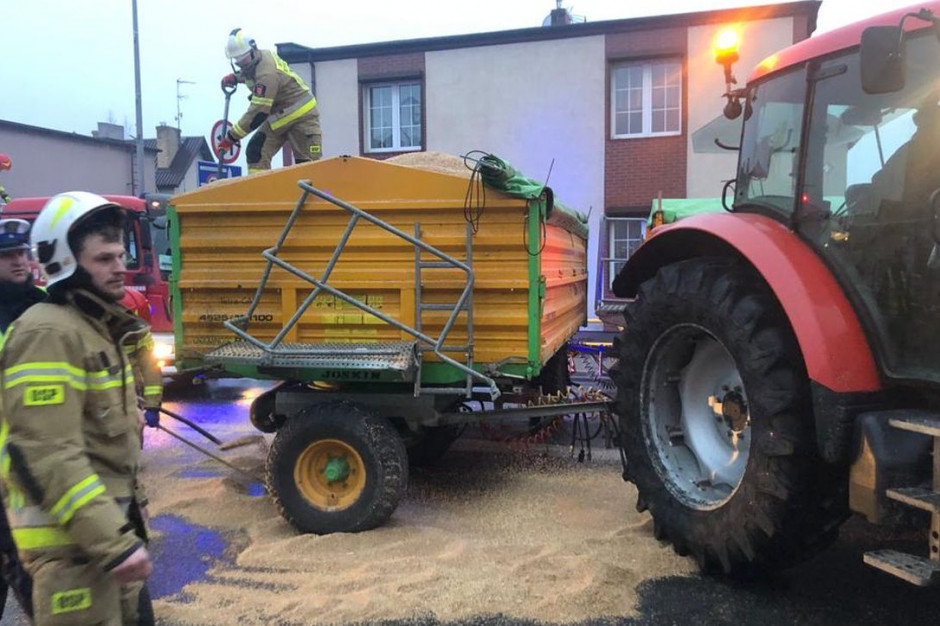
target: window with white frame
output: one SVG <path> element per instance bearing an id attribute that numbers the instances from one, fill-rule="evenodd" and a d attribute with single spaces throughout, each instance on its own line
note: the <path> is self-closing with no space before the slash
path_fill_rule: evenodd
<path id="1" fill-rule="evenodd" d="M 608 232 L 608 274 L 606 282 L 607 288 L 611 288 L 613 281 L 625 263 L 640 244 L 644 241 L 647 222 L 646 218 L 617 218 L 606 217 Z"/>
<path id="2" fill-rule="evenodd" d="M 611 76 L 611 132 L 613 138 L 623 138 L 678 135 L 681 131 L 681 100 L 682 66 L 679 60 L 662 60 L 653 62 L 629 63 L 613 66 Z"/>
<path id="3" fill-rule="evenodd" d="M 422 106 L 421 83 L 417 81 L 369 84 L 364 86 L 365 152 L 383 152 L 420 150 L 422 145 Z"/>

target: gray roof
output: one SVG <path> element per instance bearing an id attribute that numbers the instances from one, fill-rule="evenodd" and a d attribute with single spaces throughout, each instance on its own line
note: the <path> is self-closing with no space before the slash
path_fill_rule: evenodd
<path id="1" fill-rule="evenodd" d="M 158 189 L 174 189 L 179 186 L 195 159 L 214 161 L 210 147 L 203 136 L 194 137 L 182 137 L 180 146 L 172 162 L 168 168 L 156 168 L 156 185 Z M 144 139 L 145 148 L 157 149 L 157 139 Z"/>
<path id="2" fill-rule="evenodd" d="M 804 0 L 755 6 L 609 20 L 479 33 L 349 45 L 323 48 L 312 48 L 291 42 L 276 43 L 277 54 L 289 63 L 314 62 L 433 51 L 558 39 L 696 25 L 803 15 L 808 17 L 807 38 L 816 28 L 817 13 L 821 5 L 821 0 Z"/>
<path id="3" fill-rule="evenodd" d="M 135 144 L 133 140 L 114 139 L 85 135 L 19 123 L 0 119 L 0 129 L 23 132 L 23 133 L 41 135 L 59 139 L 89 144 L 106 144 L 133 153 L 135 149 Z M 145 150 L 152 152 L 157 152 L 155 141 L 148 145 L 145 139 Z"/>

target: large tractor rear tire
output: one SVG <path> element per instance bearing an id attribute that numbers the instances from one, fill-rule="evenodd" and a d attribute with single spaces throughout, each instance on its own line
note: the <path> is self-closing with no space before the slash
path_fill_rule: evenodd
<path id="1" fill-rule="evenodd" d="M 266 465 L 268 487 L 282 516 L 301 532 L 321 534 L 365 531 L 381 525 L 392 515 L 407 487 L 408 463 L 404 445 L 396 430 L 384 419 L 376 417 L 363 408 L 349 402 L 339 401 L 311 406 L 290 417 L 278 431 L 270 450 Z"/>
<path id="2" fill-rule="evenodd" d="M 741 264 L 727 259 L 701 258 L 668 265 L 641 286 L 638 299 L 625 312 L 625 331 L 615 343 L 619 361 L 611 373 L 618 388 L 616 409 L 621 421 L 622 443 L 627 459 L 627 476 L 638 488 L 637 508 L 652 513 L 655 537 L 670 542 L 679 555 L 693 554 L 703 570 L 738 574 L 793 565 L 832 542 L 846 513 L 836 472 L 823 466 L 817 455 L 809 385 L 798 343 L 778 303 L 758 275 Z"/>

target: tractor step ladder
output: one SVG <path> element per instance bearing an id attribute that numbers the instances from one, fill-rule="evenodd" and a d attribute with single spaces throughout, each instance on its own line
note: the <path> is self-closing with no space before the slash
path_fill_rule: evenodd
<path id="1" fill-rule="evenodd" d="M 267 264 L 247 312 L 243 315 L 223 322 L 224 326 L 236 334 L 240 340 L 224 345 L 205 356 L 207 362 L 225 365 L 251 364 L 264 366 L 270 370 L 284 369 L 287 374 L 304 367 L 386 372 L 392 372 L 398 380 L 420 381 L 419 345 L 427 345 L 443 361 L 485 384 L 493 400 L 500 395 L 494 380 L 445 355 L 444 342 L 458 315 L 472 296 L 473 274 L 469 266 L 386 222 L 313 186 L 308 181 L 299 181 L 298 185 L 303 191 L 274 246 L 261 252 Z M 423 251 L 436 257 L 435 267 L 447 267 L 464 271 L 467 277 L 465 286 L 439 337 L 432 338 L 326 283 L 360 218 L 414 245 L 417 257 Z M 337 344 L 288 343 L 283 340 L 321 293 L 327 293 L 381 320 L 413 337 L 413 341 L 379 343 Z M 319 197 L 350 213 L 349 221 L 320 278 L 314 277 L 277 256 L 311 194 Z M 315 286 L 271 342 L 262 341 L 248 332 L 250 321 L 261 301 L 274 265 Z"/>
<path id="2" fill-rule="evenodd" d="M 466 228 L 465 258 L 463 264 L 468 268 L 467 283 L 470 288 L 465 291 L 465 297 L 461 297 L 456 303 L 439 304 L 425 302 L 422 278 L 424 270 L 454 270 L 460 268 L 451 261 L 422 261 L 422 249 L 415 244 L 415 329 L 421 333 L 423 326 L 423 312 L 428 311 L 440 311 L 450 313 L 450 319 L 442 332 L 437 345 L 419 345 L 416 357 L 418 373 L 415 382 L 414 396 L 417 397 L 424 393 L 450 394 L 459 393 L 468 398 L 472 397 L 473 389 L 473 348 L 474 344 L 473 329 L 473 234 L 471 225 L 468 221 Z M 445 353 L 458 353 L 464 355 L 465 383 L 464 388 L 449 388 L 422 386 L 420 373 L 423 363 L 423 354 L 431 352 L 441 355 Z M 443 345 L 452 324 L 461 313 L 465 315 L 467 341 L 465 345 Z M 414 229 L 415 240 L 421 240 L 422 234 L 420 224 L 416 223 Z"/>
<path id="3" fill-rule="evenodd" d="M 923 411 L 912 411 L 908 415 L 893 417 L 889 420 L 890 426 L 932 437 L 933 441 L 932 468 L 932 489 L 913 487 L 888 489 L 885 494 L 890 498 L 930 513 L 929 548 L 929 557 L 922 557 L 893 550 L 881 550 L 865 553 L 864 558 L 865 563 L 919 586 L 929 586 L 940 585 L 940 414 Z"/>

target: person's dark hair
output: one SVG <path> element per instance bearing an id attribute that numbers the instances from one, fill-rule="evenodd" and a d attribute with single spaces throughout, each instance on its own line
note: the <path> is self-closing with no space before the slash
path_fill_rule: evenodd
<path id="1" fill-rule="evenodd" d="M 117 243 L 123 241 L 125 218 L 122 210 L 116 206 L 110 206 L 93 212 L 87 217 L 78 221 L 71 229 L 68 234 L 68 244 L 74 255 L 78 256 L 83 249 L 87 238 L 92 235 L 101 235 L 104 240 L 109 243 Z"/>

